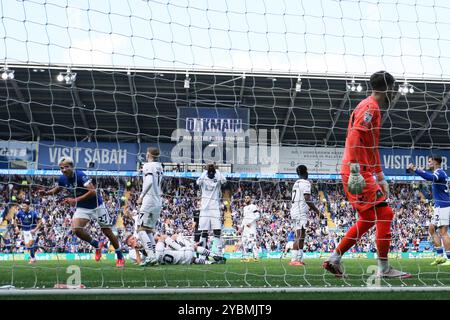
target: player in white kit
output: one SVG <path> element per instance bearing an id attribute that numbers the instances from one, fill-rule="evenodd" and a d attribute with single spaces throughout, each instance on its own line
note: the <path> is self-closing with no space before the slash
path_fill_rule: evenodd
<path id="1" fill-rule="evenodd" d="M 292 198 L 290 214 L 295 235 L 295 239 L 293 247 L 291 251 L 291 260 L 289 264 L 295 266 L 304 265 L 303 256 L 303 248 L 306 234 L 307 216 L 310 208 L 314 211 L 322 218 L 323 217 L 318 209 L 312 201 L 311 196 L 311 183 L 307 180 L 308 176 L 307 167 L 303 165 L 299 165 L 296 170 L 299 178 L 294 184 L 292 191 Z"/>
<path id="2" fill-rule="evenodd" d="M 242 237 L 241 244 L 242 242 L 243 257 L 241 261 L 251 261 L 248 255 L 249 252 L 251 252 L 253 257 L 253 261 L 258 261 L 257 233 L 257 222 L 260 217 L 260 212 L 257 206 L 252 203 L 252 198 L 250 195 L 246 195 L 244 199 L 246 205 L 243 210 L 243 219 L 240 226 L 240 230 Z"/>
<path id="3" fill-rule="evenodd" d="M 143 189 L 136 204 L 140 205 L 140 207 L 138 216 L 136 220 L 138 236 L 147 254 L 146 259 L 139 265 L 143 266 L 154 264 L 158 261 L 155 254 L 155 242 L 154 235 L 156 224 L 160 216 L 162 208 L 162 197 L 161 185 L 163 177 L 163 169 L 158 160 L 160 153 L 159 149 L 150 146 L 147 150 L 147 160 L 148 162 L 143 165 Z"/>
<path id="4" fill-rule="evenodd" d="M 156 235 L 155 238 L 157 242 L 155 250 L 157 259 L 159 264 L 221 264 L 226 263 L 226 258 L 212 254 L 210 251 L 191 242 L 181 235 L 176 234 L 172 236 L 164 235 Z M 146 254 L 145 250 L 142 250 L 140 245 L 136 237 L 131 235 L 126 238 L 125 242 L 131 249 L 129 252 L 129 259 L 133 261 L 138 261 L 145 258 Z M 215 261 L 209 261 L 208 257 L 212 257 Z M 197 252 L 200 257 L 195 257 Z"/>
<path id="5" fill-rule="evenodd" d="M 214 235 L 214 239 L 217 245 L 218 254 L 222 254 L 223 245 L 221 237 L 222 219 L 220 209 L 221 186 L 226 183 L 226 178 L 216 169 L 214 164 L 209 164 L 206 169 L 197 180 L 197 185 L 199 185 L 201 189 L 201 203 L 199 219 L 199 230 L 201 230 L 201 245 L 207 249 L 208 232 L 212 230 Z"/>

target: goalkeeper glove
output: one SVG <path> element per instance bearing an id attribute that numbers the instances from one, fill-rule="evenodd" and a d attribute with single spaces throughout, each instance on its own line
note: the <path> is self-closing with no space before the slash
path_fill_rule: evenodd
<path id="1" fill-rule="evenodd" d="M 355 195 L 360 194 L 361 194 L 366 184 L 364 177 L 360 174 L 360 167 L 358 163 L 350 163 L 350 174 L 348 182 L 348 192 Z"/>
<path id="2" fill-rule="evenodd" d="M 384 180 L 378 181 L 378 183 L 381 187 L 386 198 L 389 198 L 389 185 L 386 180 L 382 179 Z"/>

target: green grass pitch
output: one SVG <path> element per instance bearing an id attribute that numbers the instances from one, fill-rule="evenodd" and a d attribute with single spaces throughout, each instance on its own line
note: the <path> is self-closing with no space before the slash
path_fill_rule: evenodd
<path id="1" fill-rule="evenodd" d="M 173 265 L 155 266 L 142 268 L 127 261 L 126 267 L 122 269 L 116 268 L 113 261 L 39 261 L 33 266 L 24 261 L 8 262 L 0 262 L 0 286 L 12 285 L 18 289 L 27 288 L 53 288 L 56 283 L 65 283 L 72 274 L 67 273 L 68 267 L 74 265 L 79 267 L 82 284 L 89 288 L 172 288 L 241 287 L 245 288 L 254 287 L 318 287 L 366 287 L 368 282 L 375 280 L 371 278 L 375 269 L 376 259 L 344 259 L 344 265 L 348 277 L 343 280 L 326 273 L 321 267 L 323 259 L 306 259 L 306 266 L 289 266 L 287 259 L 268 259 L 257 262 L 241 262 L 237 260 L 229 260 L 223 265 Z M 410 299 L 418 298 L 433 299 L 450 299 L 450 292 L 434 292 L 378 293 L 367 290 L 367 293 L 354 292 L 336 293 L 329 292 L 323 293 L 243 293 L 226 295 L 226 299 L 352 299 L 356 298 L 365 299 L 389 298 Z M 412 273 L 412 279 L 381 280 L 381 286 L 408 287 L 450 287 L 450 266 L 430 266 L 432 259 L 390 259 L 392 266 Z M 122 295 L 85 296 L 81 295 L 75 298 L 99 299 L 97 298 L 122 299 L 224 299 L 224 295 L 192 293 L 194 294 L 136 295 L 132 294 Z M 73 300 L 73 296 L 54 296 L 60 299 L 69 298 Z M 0 299 L 17 298 L 12 296 L 1 296 Z"/>

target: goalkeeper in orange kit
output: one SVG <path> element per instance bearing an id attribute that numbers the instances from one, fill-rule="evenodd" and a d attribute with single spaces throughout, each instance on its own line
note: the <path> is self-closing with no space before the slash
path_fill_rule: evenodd
<path id="1" fill-rule="evenodd" d="M 371 96 L 361 101 L 350 116 L 344 154 L 342 162 L 341 173 L 344 189 L 349 201 L 358 214 L 359 219 L 348 231 L 329 259 L 324 262 L 323 267 L 338 277 L 345 276 L 341 261 L 342 256 L 372 227 L 376 225 L 376 242 L 378 257 L 378 276 L 388 278 L 410 278 L 410 274 L 391 268 L 388 262 L 388 255 L 391 239 L 391 224 L 394 215 L 392 210 L 386 201 L 389 195 L 389 187 L 384 177 L 382 170 L 378 148 L 379 144 L 381 121 L 380 105 L 388 104 L 392 101 L 395 78 L 385 71 L 380 71 L 373 74 L 369 79 L 373 90 Z"/>

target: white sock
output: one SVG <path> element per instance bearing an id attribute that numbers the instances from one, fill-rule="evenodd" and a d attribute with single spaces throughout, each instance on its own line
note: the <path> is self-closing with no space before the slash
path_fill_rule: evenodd
<path id="1" fill-rule="evenodd" d="M 297 256 L 297 260 L 303 262 L 303 249 L 299 249 L 301 250 L 298 250 Z"/>
<path id="2" fill-rule="evenodd" d="M 217 254 L 221 256 L 223 253 L 222 254 L 223 246 L 223 245 L 221 237 L 216 237 L 215 235 L 214 239 L 216 242 L 217 252 L 218 250 Z"/>
<path id="3" fill-rule="evenodd" d="M 258 252 L 258 250 L 255 244 L 252 249 L 253 256 L 256 260 L 257 259 L 259 258 Z"/>
<path id="4" fill-rule="evenodd" d="M 203 247 L 199 246 L 197 246 L 196 252 L 200 254 L 201 255 L 208 257 L 211 253 L 209 250 Z"/>
<path id="5" fill-rule="evenodd" d="M 147 233 L 146 231 L 139 231 L 138 234 L 139 238 L 141 241 L 143 245 L 144 249 L 147 254 L 147 257 L 153 257 L 155 254 L 153 249 L 154 245 L 154 241 L 153 234 L 151 234 L 151 237 Z M 153 238 L 153 245 L 151 239 L 150 238 Z"/>
<path id="6" fill-rule="evenodd" d="M 165 239 L 165 243 L 170 247 L 175 250 L 181 250 L 183 247 L 175 241 L 169 237 L 168 237 Z"/>
<path id="7" fill-rule="evenodd" d="M 298 254 L 298 250 L 293 250 L 292 248 L 291 253 L 291 261 L 296 261 Z"/>

